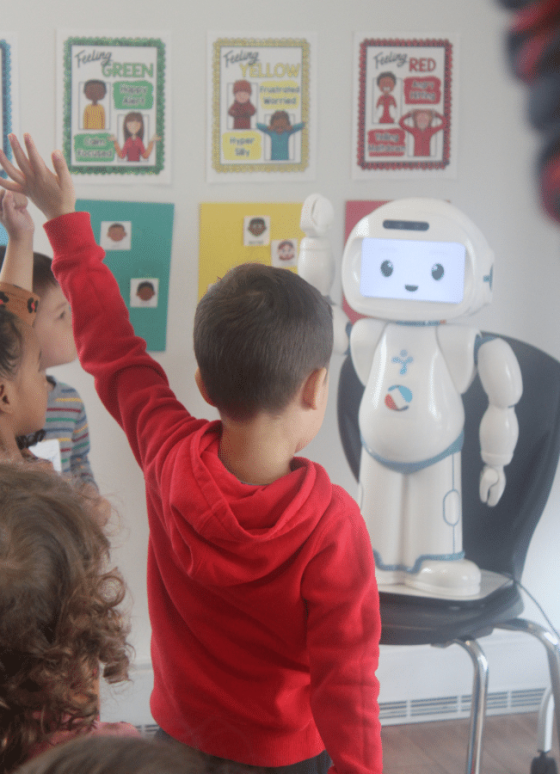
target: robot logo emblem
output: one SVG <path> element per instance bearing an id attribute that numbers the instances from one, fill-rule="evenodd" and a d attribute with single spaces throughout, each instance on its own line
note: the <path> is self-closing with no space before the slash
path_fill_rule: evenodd
<path id="1" fill-rule="evenodd" d="M 413 396 L 410 389 L 402 385 L 392 385 L 389 389 L 387 394 L 385 397 L 385 403 L 388 408 L 395 411 L 404 411 L 408 409 Z"/>
<path id="2" fill-rule="evenodd" d="M 400 357 L 392 357 L 392 363 L 401 364 L 400 375 L 405 375 L 408 369 L 408 365 L 413 362 L 413 357 L 409 356 L 407 350 L 401 350 Z"/>

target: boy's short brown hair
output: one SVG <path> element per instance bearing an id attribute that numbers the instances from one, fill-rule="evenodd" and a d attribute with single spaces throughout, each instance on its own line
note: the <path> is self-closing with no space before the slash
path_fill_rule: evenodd
<path id="1" fill-rule="evenodd" d="M 198 304 L 194 326 L 194 349 L 201 376 L 210 400 L 227 415 L 239 419 L 249 419 L 261 411 L 273 413 L 283 411 L 306 378 L 316 369 L 328 366 L 333 346 L 332 310 L 328 301 L 312 286 L 292 271 L 249 262 L 232 269 L 208 291 Z"/>
<path id="2" fill-rule="evenodd" d="M 39 252 L 33 252 L 33 292 L 42 297 L 49 288 L 58 287 L 58 283 L 54 276 L 52 269 L 52 259 L 44 254 Z M 6 245 L 0 246 L 0 268 L 2 265 L 5 257 Z"/>

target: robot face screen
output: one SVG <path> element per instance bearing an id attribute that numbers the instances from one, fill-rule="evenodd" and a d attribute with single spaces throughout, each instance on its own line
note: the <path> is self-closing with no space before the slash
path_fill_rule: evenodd
<path id="1" fill-rule="evenodd" d="M 463 300 L 466 252 L 465 245 L 458 243 L 417 240 L 365 238 L 362 241 L 360 292 L 364 297 L 447 303 L 459 303 Z"/>

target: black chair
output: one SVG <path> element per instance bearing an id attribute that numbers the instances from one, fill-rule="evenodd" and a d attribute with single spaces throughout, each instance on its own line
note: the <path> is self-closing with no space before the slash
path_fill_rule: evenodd
<path id="1" fill-rule="evenodd" d="M 510 344 L 519 361 L 523 378 L 523 395 L 516 408 L 519 425 L 519 439 L 512 462 L 506 469 L 507 485 L 500 502 L 492 509 L 481 502 L 478 494 L 480 473 L 482 467 L 478 429 L 489 401 L 477 377 L 463 398 L 465 407 L 465 439 L 462 454 L 463 540 L 465 555 L 479 566 L 484 575 L 494 579 L 491 592 L 479 599 L 454 600 L 380 591 L 382 627 L 381 643 L 397 645 L 427 644 L 442 647 L 457 643 L 468 652 L 473 662 L 474 672 L 470 733 L 466 773 L 473 774 L 480 769 L 488 676 L 488 664 L 477 639 L 491 633 L 495 628 L 527 632 L 540 639 L 547 651 L 554 704 L 560 709 L 560 643 L 556 634 L 537 624 L 519 617 L 523 609 L 523 602 L 516 581 L 520 581 L 531 538 L 546 504 L 555 474 L 560 453 L 560 362 L 535 347 L 508 337 L 502 337 Z M 354 476 L 358 479 L 361 448 L 357 419 L 363 388 L 354 370 L 351 359 L 347 357 L 341 369 L 338 392 L 338 412 L 339 428 L 344 451 Z M 545 749 L 533 762 L 532 774 L 547 774 L 557 768 Z M 560 712 L 556 712 L 556 723 L 560 738 Z M 503 574 L 508 577 L 497 578 L 494 574 Z"/>

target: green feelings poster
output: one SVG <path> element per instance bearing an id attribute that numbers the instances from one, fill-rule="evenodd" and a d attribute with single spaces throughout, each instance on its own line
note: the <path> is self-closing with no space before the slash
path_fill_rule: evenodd
<path id="1" fill-rule="evenodd" d="M 174 208 L 173 204 L 86 200 L 77 200 L 77 210 L 90 212 L 94 233 L 97 241 L 106 252 L 105 262 L 116 278 L 123 298 L 128 308 L 131 322 L 137 335 L 145 339 L 149 351 L 165 351 L 166 345 L 167 311 Z"/>
<path id="2" fill-rule="evenodd" d="M 169 95 L 167 66 L 169 46 L 165 36 L 139 37 L 89 35 L 59 31 L 57 53 L 57 135 L 71 172 L 83 176 L 84 181 L 106 183 L 109 176 L 114 182 L 131 183 L 143 182 L 170 183 Z"/>

